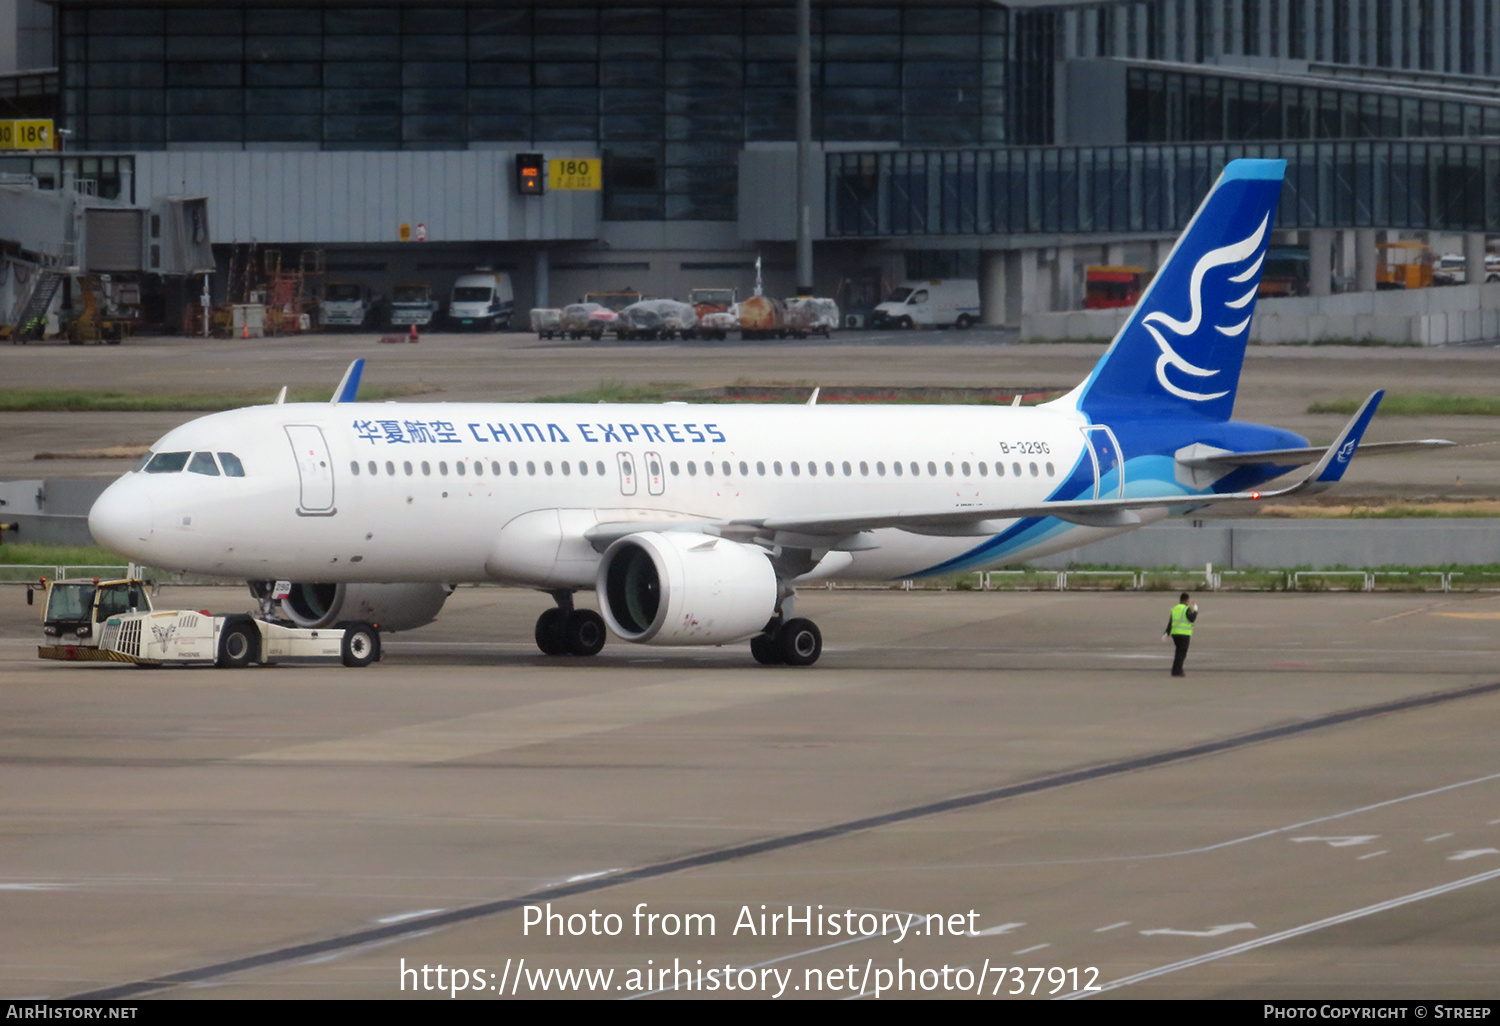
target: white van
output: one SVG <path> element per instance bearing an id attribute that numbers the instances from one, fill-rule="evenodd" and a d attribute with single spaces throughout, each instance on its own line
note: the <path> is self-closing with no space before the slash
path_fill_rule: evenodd
<path id="1" fill-rule="evenodd" d="M 875 308 L 871 317 L 871 327 L 878 329 L 890 327 L 907 328 L 918 326 L 953 326 L 965 330 L 980 321 L 980 305 L 977 279 L 952 279 L 945 280 L 905 281 L 882 303 Z"/>
<path id="2" fill-rule="evenodd" d="M 453 287 L 448 314 L 450 324 L 455 327 L 479 327 L 485 330 L 510 329 L 513 310 L 513 294 L 509 274 L 504 272 L 481 271 L 460 276 Z"/>

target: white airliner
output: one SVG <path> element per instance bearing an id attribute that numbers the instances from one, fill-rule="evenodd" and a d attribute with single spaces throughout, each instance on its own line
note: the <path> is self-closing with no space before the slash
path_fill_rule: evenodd
<path id="1" fill-rule="evenodd" d="M 267 611 L 307 627 L 360 618 L 391 632 L 431 622 L 456 582 L 500 582 L 533 587 L 556 599 L 536 624 L 536 641 L 545 654 L 594 655 L 610 630 L 625 641 L 657 645 L 718 645 L 747 641 L 761 664 L 811 665 L 822 651 L 819 628 L 792 611 L 796 585 L 825 578 L 890 580 L 991 568 L 1065 550 L 1213 503 L 1323 490 L 1339 480 L 1380 400 L 1376 392 L 1325 451 L 1286 430 L 1229 421 L 1284 166 L 1281 160 L 1242 160 L 1229 163 L 1133 314 L 1086 382 L 1062 398 L 1033 408 L 973 406 L 595 405 L 430 403 L 372 404 L 355 401 L 363 360 L 353 363 L 329 404 L 273 404 L 204 416 L 166 434 L 136 468 L 108 488 L 90 512 L 90 530 L 107 547 L 154 567 L 246 578 Z M 1256 492 L 1264 482 L 1310 462 L 1312 471 L 1278 492 Z M 572 605 L 575 591 L 595 588 L 603 615 Z M 1393 451 L 1450 443 L 1430 440 L 1367 446 Z M 276 580 L 298 582 L 273 595 Z"/>

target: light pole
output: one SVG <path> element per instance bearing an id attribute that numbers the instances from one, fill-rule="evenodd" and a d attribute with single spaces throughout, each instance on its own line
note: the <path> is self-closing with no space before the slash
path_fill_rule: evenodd
<path id="1" fill-rule="evenodd" d="M 809 185 L 811 144 L 810 0 L 798 0 L 797 92 L 798 96 L 796 161 L 796 214 L 797 224 L 796 291 L 799 296 L 811 296 L 814 292 Z"/>

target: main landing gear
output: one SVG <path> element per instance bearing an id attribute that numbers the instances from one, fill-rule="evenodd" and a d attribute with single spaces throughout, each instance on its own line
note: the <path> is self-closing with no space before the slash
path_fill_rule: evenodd
<path id="1" fill-rule="evenodd" d="M 574 609 L 571 592 L 553 593 L 558 605 L 543 612 L 536 623 L 535 642 L 544 655 L 595 656 L 602 650 L 606 639 L 606 627 L 602 616 L 591 609 Z"/>
<path id="2" fill-rule="evenodd" d="M 756 661 L 763 665 L 807 666 L 815 663 L 821 654 L 822 642 L 820 630 L 812 621 L 804 618 L 794 618 L 785 620 L 773 620 L 765 632 L 751 639 L 751 652 Z"/>

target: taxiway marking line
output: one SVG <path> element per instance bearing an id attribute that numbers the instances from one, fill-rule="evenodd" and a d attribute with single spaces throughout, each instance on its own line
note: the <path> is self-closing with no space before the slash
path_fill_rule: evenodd
<path id="1" fill-rule="evenodd" d="M 1122 988 L 1185 969 L 1194 967 L 1379 913 L 1495 879 L 1500 877 L 1500 870 L 1494 870 L 1337 915 L 1164 966 L 1118 979 L 1091 991 L 1075 991 L 1065 995 L 1059 995 L 1055 1000 L 1078 1000 L 1094 994 Z"/>
<path id="2" fill-rule="evenodd" d="M 1372 718 L 1500 692 L 1500 681 L 1347 710 L 1178 748 L 1128 757 L 1116 761 L 961 795 L 793 833 L 753 840 L 712 851 L 694 853 L 599 878 L 485 902 L 395 924 L 358 930 L 72 995 L 72 1000 L 118 1000 L 274 965 L 293 963 L 331 951 L 352 949 L 392 937 L 415 934 L 519 909 L 526 904 L 585 894 L 801 846 L 839 839 L 866 831 L 1129 773 L 1157 768 Z M 1275 830 L 1203 849 L 1207 850 L 1281 832 Z M 1331 816 L 1283 829 L 1293 829 L 1339 816 Z M 1463 784 L 1434 789 L 1431 794 Z"/>

